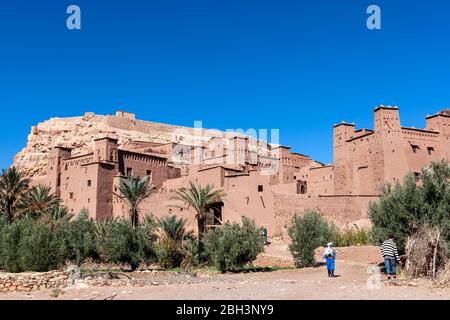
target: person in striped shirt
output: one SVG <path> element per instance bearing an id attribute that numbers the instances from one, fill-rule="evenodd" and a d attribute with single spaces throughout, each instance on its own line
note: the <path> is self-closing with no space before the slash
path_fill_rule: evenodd
<path id="1" fill-rule="evenodd" d="M 388 279 L 391 279 L 391 277 L 396 278 L 396 266 L 400 259 L 398 254 L 397 247 L 396 243 L 394 242 L 395 238 L 392 234 L 388 239 L 383 242 L 381 246 L 381 253 L 383 257 L 385 263 L 386 269 L 386 274 L 388 275 Z"/>

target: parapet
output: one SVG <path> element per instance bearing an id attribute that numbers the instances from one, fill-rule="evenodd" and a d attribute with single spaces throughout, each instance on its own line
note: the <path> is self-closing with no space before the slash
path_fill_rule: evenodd
<path id="1" fill-rule="evenodd" d="M 388 105 L 388 106 L 381 105 L 377 107 L 374 110 L 374 112 L 376 112 L 380 110 L 397 110 L 397 111 L 399 110 L 398 106 L 392 106 Z"/>
<path id="2" fill-rule="evenodd" d="M 334 128 L 341 126 L 348 126 L 355 127 L 355 123 L 348 123 L 344 121 L 342 121 L 342 122 L 338 124 L 334 124 L 333 127 Z"/>
<path id="3" fill-rule="evenodd" d="M 115 115 L 116 117 L 120 117 L 129 119 L 134 120 L 136 119 L 136 115 L 133 113 L 123 111 L 119 110 L 117 110 Z"/>

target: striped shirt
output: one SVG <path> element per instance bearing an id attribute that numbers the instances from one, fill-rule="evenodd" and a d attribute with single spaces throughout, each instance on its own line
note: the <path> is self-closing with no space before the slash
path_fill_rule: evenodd
<path id="1" fill-rule="evenodd" d="M 395 258 L 398 262 L 399 261 L 399 257 L 396 244 L 395 243 L 393 240 L 394 239 L 388 239 L 383 242 L 381 246 L 381 253 L 384 259 L 393 259 Z"/>

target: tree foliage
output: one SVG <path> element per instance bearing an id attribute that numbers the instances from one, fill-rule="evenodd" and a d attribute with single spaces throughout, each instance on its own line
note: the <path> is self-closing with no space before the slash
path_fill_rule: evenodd
<path id="1" fill-rule="evenodd" d="M 28 190 L 28 185 L 30 181 L 25 175 L 25 174 L 13 166 L 7 170 L 3 169 L 0 178 L 0 212 L 3 211 L 7 215 L 8 223 L 12 223 L 17 217 L 17 212 L 20 204 Z"/>
<path id="2" fill-rule="evenodd" d="M 445 161 L 433 162 L 433 163 L 422 170 L 421 180 L 418 184 L 418 182 L 413 174 L 408 174 L 404 179 L 403 184 L 398 183 L 393 186 L 387 185 L 383 188 L 381 197 L 378 201 L 371 204 L 369 214 L 373 226 L 372 231 L 373 235 L 373 239 L 376 243 L 380 243 L 387 238 L 390 234 L 395 235 L 397 244 L 400 252 L 404 252 L 406 241 L 409 236 L 416 233 L 425 223 L 431 227 L 436 226 L 442 230 L 442 235 L 445 240 L 450 242 L 450 167 Z"/>
<path id="3" fill-rule="evenodd" d="M 170 268 L 179 267 L 185 256 L 184 245 L 186 239 L 193 238 L 192 233 L 187 231 L 186 228 L 187 220 L 173 215 L 168 215 L 158 220 L 159 233 L 159 264 L 164 268 Z"/>
<path id="4" fill-rule="evenodd" d="M 334 225 L 328 224 L 318 212 L 312 211 L 306 211 L 302 216 L 296 215 L 292 218 L 290 226 L 287 233 L 293 242 L 289 245 L 289 249 L 294 259 L 295 265 L 300 268 L 314 266 L 315 264 L 315 260 L 314 256 L 316 248 L 323 246 L 328 242 L 337 242 L 339 235 Z"/>
<path id="5" fill-rule="evenodd" d="M 205 252 L 211 265 L 223 272 L 228 271 L 236 271 L 240 270 L 248 263 L 256 259 L 258 254 L 264 250 L 264 241 L 261 235 L 261 229 L 256 226 L 254 221 L 242 216 L 242 224 L 234 223 L 228 223 L 209 231 L 206 236 L 205 247 Z"/>
<path id="6" fill-rule="evenodd" d="M 121 193 L 116 195 L 124 200 L 128 204 L 129 208 L 131 223 L 133 227 L 137 227 L 139 224 L 139 206 L 145 199 L 149 197 L 151 191 L 149 178 L 150 177 L 146 176 L 141 179 L 139 179 L 130 174 L 127 179 L 121 179 L 120 184 L 118 188 Z"/>
<path id="7" fill-rule="evenodd" d="M 215 190 L 213 185 L 207 184 L 204 188 L 199 184 L 190 182 L 189 188 L 180 188 L 176 193 L 175 199 L 182 201 L 188 204 L 196 212 L 195 217 L 197 221 L 198 233 L 199 248 L 199 252 L 202 253 L 203 252 L 205 231 L 206 215 L 216 203 L 220 202 L 225 195 L 222 190 Z"/>

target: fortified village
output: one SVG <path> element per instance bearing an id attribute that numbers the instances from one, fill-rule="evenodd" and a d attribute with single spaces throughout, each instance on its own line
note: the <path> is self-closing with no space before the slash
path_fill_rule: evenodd
<path id="1" fill-rule="evenodd" d="M 450 159 L 450 114 L 448 110 L 426 117 L 426 128 L 401 127 L 398 107 L 381 106 L 374 109 L 374 129 L 356 129 L 355 124 L 343 122 L 334 126 L 334 163 L 325 165 L 303 154 L 292 152 L 290 147 L 258 140 L 246 135 L 213 131 L 208 134 L 202 129 L 199 136 L 194 129 L 137 120 L 134 114 L 120 111 L 113 115 L 104 116 L 88 113 L 81 117 L 48 120 L 33 127 L 26 148 L 15 157 L 15 164 L 24 169 L 32 179 L 33 183 L 49 185 L 74 215 L 87 208 L 91 219 L 105 219 L 117 216 L 128 216 L 128 208 L 116 194 L 119 181 L 131 173 L 137 177 L 150 176 L 152 193 L 140 208 L 141 214 L 152 214 L 158 217 L 168 214 L 174 214 L 187 218 L 191 226 L 195 226 L 193 212 L 186 204 L 174 203 L 173 196 L 179 188 L 188 186 L 190 182 L 213 185 L 227 194 L 210 214 L 207 223 L 211 227 L 230 221 L 238 221 L 244 215 L 254 219 L 258 225 L 266 227 L 271 235 L 283 235 L 292 215 L 308 209 L 317 210 L 329 220 L 341 226 L 368 224 L 368 208 L 371 201 L 377 200 L 383 184 L 401 181 L 408 172 L 413 172 L 419 180 L 421 169 L 435 160 Z"/>

